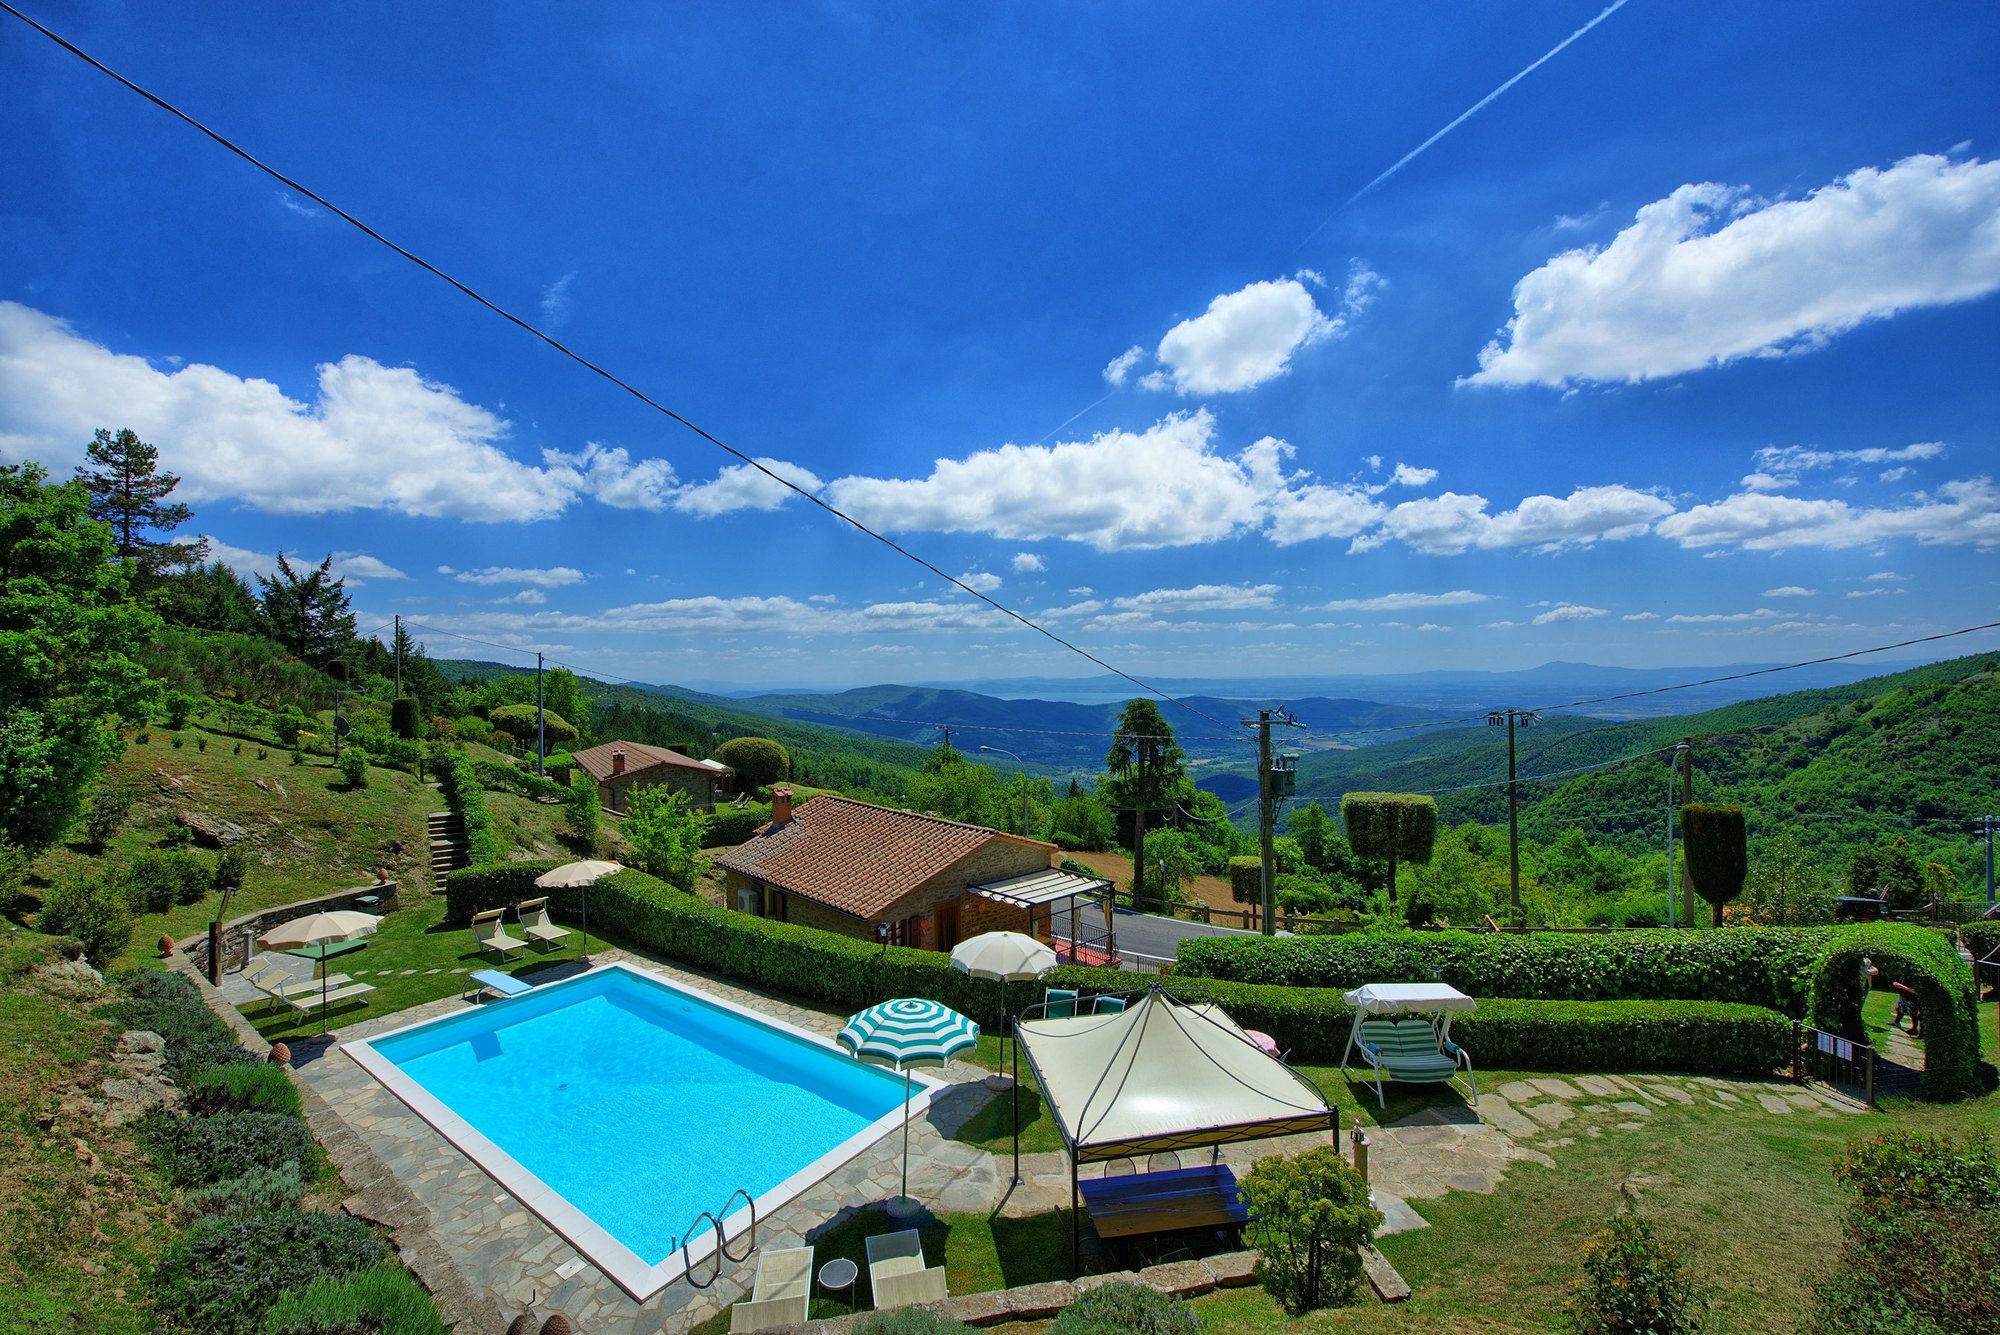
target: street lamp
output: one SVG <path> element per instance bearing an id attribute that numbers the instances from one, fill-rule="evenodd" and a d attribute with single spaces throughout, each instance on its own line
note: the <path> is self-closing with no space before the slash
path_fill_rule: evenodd
<path id="1" fill-rule="evenodd" d="M 1029 836 L 1029 797 L 1028 778 L 1023 768 L 1021 779 L 1023 792 L 1021 832 L 1024 838 Z M 1017 764 L 1026 764 L 1015 752 L 982 744 L 977 748 L 979 752 L 999 754 L 1015 760 Z"/>

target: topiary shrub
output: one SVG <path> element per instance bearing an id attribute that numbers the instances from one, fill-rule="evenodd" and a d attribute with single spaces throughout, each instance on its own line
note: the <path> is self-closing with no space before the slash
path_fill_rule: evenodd
<path id="1" fill-rule="evenodd" d="M 45 896 L 35 926 L 45 934 L 76 938 L 91 963 L 101 968 L 118 955 L 129 942 L 133 922 L 124 889 L 104 878 L 78 878 L 57 883 Z"/>
<path id="2" fill-rule="evenodd" d="M 234 1178 L 260 1168 L 273 1169 L 291 1165 L 305 1175 L 314 1154 L 314 1142 L 304 1123 L 293 1116 L 261 1112 L 222 1112 L 201 1116 L 179 1117 L 157 1113 L 143 1120 L 144 1136 L 171 1182 L 178 1187 L 203 1187 Z"/>
<path id="3" fill-rule="evenodd" d="M 468 859 L 472 866 L 481 867 L 495 862 L 499 854 L 498 834 L 485 802 L 483 789 L 470 759 L 461 751 L 435 744 L 430 751 L 431 766 L 449 808 L 461 817 L 467 843 Z"/>
<path id="4" fill-rule="evenodd" d="M 357 746 L 351 746 L 342 752 L 338 762 L 338 769 L 342 786 L 351 791 L 368 787 L 368 767 L 366 754 Z"/>
<path id="5" fill-rule="evenodd" d="M 729 739 L 717 747 L 713 758 L 734 770 L 736 791 L 750 793 L 787 778 L 791 767 L 790 755 L 780 743 L 767 738 L 747 736 Z"/>
<path id="6" fill-rule="evenodd" d="M 1140 1284 L 1127 1281 L 1117 1281 L 1092 1288 L 1058 1314 L 1050 1328 L 1050 1335 L 1193 1335 L 1201 1329 L 1201 1321 L 1192 1308 L 1179 1299 Z"/>
<path id="7" fill-rule="evenodd" d="M 162 1256 L 150 1276 L 155 1309 L 180 1329 L 211 1335 L 255 1335 L 284 1290 L 306 1286 L 323 1277 L 339 1279 L 384 1262 L 389 1251 L 365 1223 L 348 1215 L 287 1209 L 246 1219 L 212 1216 L 192 1221 L 179 1242 Z"/>
<path id="8" fill-rule="evenodd" d="M 1387 860 L 1385 887 L 1393 905 L 1398 861 L 1429 862 L 1437 828 L 1437 807 L 1433 797 L 1405 794 L 1360 792 L 1344 795 L 1341 810 L 1349 844 L 1358 857 Z"/>
<path id="9" fill-rule="evenodd" d="M 1981 1063 L 1976 992 L 1971 971 L 1946 937 L 1927 928 L 1907 924 L 1873 923 L 1840 929 L 1831 935 L 1814 975 L 1809 1018 L 1813 1026 L 1865 1041 L 1860 1011 L 1867 992 L 1864 959 L 1880 970 L 1877 980 L 1882 986 L 1898 981 L 1914 989 L 1923 1016 L 1925 1061 L 1918 1094 L 1926 1100 L 1950 1100 L 1969 1096 L 1993 1086 L 1994 1069 Z"/>
<path id="10" fill-rule="evenodd" d="M 1723 906 L 1741 895 L 1748 870 L 1746 826 L 1741 806 L 1717 804 L 1688 804 L 1681 811 L 1686 876 L 1693 889 L 1712 905 L 1714 927 L 1723 926 Z"/>
<path id="11" fill-rule="evenodd" d="M 267 1062 L 215 1065 L 194 1075 L 184 1083 L 183 1088 L 190 1110 L 198 1114 L 225 1112 L 260 1112 L 296 1117 L 303 1115 L 301 1097 L 297 1088 L 281 1067 Z"/>
<path id="12" fill-rule="evenodd" d="M 181 1195 L 181 1208 L 188 1217 L 196 1218 L 214 1215 L 243 1219 L 287 1209 L 296 1205 L 304 1192 L 303 1176 L 296 1164 L 286 1163 L 274 1168 L 254 1169 L 242 1175 L 206 1186 L 189 1189 Z"/>
<path id="13" fill-rule="evenodd" d="M 749 839 L 755 831 L 770 820 L 770 807 L 766 804 L 751 804 L 740 808 L 734 807 L 720 808 L 706 816 L 701 835 L 701 847 L 708 848 L 739 845 Z"/>
<path id="14" fill-rule="evenodd" d="M 395 737 L 412 742 L 418 738 L 420 730 L 419 703 L 414 697 L 404 696 L 396 699 L 392 702 L 390 714 L 390 730 Z"/>
<path id="15" fill-rule="evenodd" d="M 1266 1290 L 1293 1316 L 1324 1306 L 1346 1304 L 1356 1296 L 1362 1275 L 1361 1249 L 1369 1245 L 1384 1216 L 1369 1204 L 1367 1183 L 1330 1146 L 1321 1146 L 1290 1158 L 1273 1156 L 1258 1160 L 1239 1186 L 1254 1220 L 1247 1235 L 1262 1254 L 1256 1270 Z"/>
<path id="16" fill-rule="evenodd" d="M 1229 859 L 1228 870 L 1232 899 L 1236 903 L 1248 905 L 1258 904 L 1261 900 L 1261 858 L 1249 856 L 1234 856 Z"/>
<path id="17" fill-rule="evenodd" d="M 1813 1331 L 1832 1331 L 1988 1332 L 2000 1328 L 2000 1151 L 1984 1128 L 1970 1131 L 1964 1139 L 1896 1130 L 1850 1146 L 1833 1174 L 1856 1195 L 1844 1219 L 1841 1251 L 1817 1289 Z"/>
<path id="18" fill-rule="evenodd" d="M 1659 1239 L 1648 1222 L 1629 1205 L 1614 1215 L 1603 1230 L 1583 1246 L 1584 1274 L 1573 1289 L 1565 1310 L 1571 1330 L 1581 1335 L 1697 1335 L 1707 1312 L 1707 1298 L 1687 1273 L 1674 1249 Z"/>
<path id="19" fill-rule="evenodd" d="M 444 1335 L 445 1327 L 429 1294 L 410 1272 L 395 1264 L 373 1266 L 342 1278 L 323 1277 L 280 1297 L 267 1315 L 261 1328 L 262 1335 L 374 1335 Z"/>

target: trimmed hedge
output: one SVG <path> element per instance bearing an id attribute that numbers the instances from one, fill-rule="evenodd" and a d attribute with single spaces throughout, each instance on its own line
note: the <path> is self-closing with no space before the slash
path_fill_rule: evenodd
<path id="1" fill-rule="evenodd" d="M 460 815 L 466 838 L 469 863 L 475 868 L 495 863 L 499 854 L 498 834 L 485 803 L 483 789 L 474 764 L 463 752 L 439 746 L 433 749 L 432 764 L 448 807 Z"/>
<path id="2" fill-rule="evenodd" d="M 719 808 L 705 817 L 700 844 L 703 849 L 738 845 L 748 840 L 757 829 L 770 820 L 770 808 L 768 804 L 749 804 L 741 808 L 733 807 Z"/>
<path id="3" fill-rule="evenodd" d="M 2000 921 L 1977 921 L 1962 924 L 1959 929 L 1962 940 L 1976 961 L 1985 959 L 2000 948 Z"/>
<path id="4" fill-rule="evenodd" d="M 954 970 L 943 953 L 876 944 L 797 924 L 783 923 L 717 908 L 641 872 L 626 869 L 589 888 L 592 926 L 697 969 L 851 1012 L 897 996 L 923 996 L 949 1005 L 989 1028 L 998 1025 L 998 987 Z M 1482 1001 L 1479 1011 L 1453 1025 L 1482 1066 L 1542 1070 L 1630 1069 L 1644 1067 L 1735 1074 L 1767 1074 L 1790 1063 L 1791 1027 L 1783 1017 L 1767 1009 L 1711 1003 L 1568 1002 Z M 1216 1000 L 1242 1025 L 1272 1034 L 1300 1062 L 1338 1062 L 1353 1014 L 1332 988 L 1276 986 L 1177 976 L 1165 983 L 1178 998 Z M 446 877 L 447 921 L 464 924 L 473 913 L 539 894 L 532 882 L 556 863 L 524 862 L 457 871 Z M 1047 985 L 1096 992 L 1128 992 L 1144 980 L 1119 969 L 1065 966 L 1048 976 Z M 574 921 L 579 909 L 579 891 L 547 891 L 555 915 Z"/>
<path id="5" fill-rule="evenodd" d="M 568 794 L 568 788 L 520 767 L 487 760 L 472 761 L 472 768 L 478 780 L 484 787 L 515 792 L 519 795 L 538 801 L 560 801 Z"/>
<path id="6" fill-rule="evenodd" d="M 1970 969 L 1944 936 L 1925 928 L 1909 924 L 1875 923 L 1842 929 L 1834 936 L 1818 966 L 1811 998 L 1810 1022 L 1817 1027 L 1856 1038 L 1865 1038 L 1860 1014 L 1865 991 L 1863 958 L 1877 966 L 1880 986 L 1900 981 L 1915 990 L 1924 1026 L 1925 1065 L 1919 1087 L 1921 1098 L 1940 1101 L 1968 1097 L 1992 1085 L 1992 1068 L 1981 1069 L 1976 990 Z"/>
<path id="7" fill-rule="evenodd" d="M 1192 938 L 1181 943 L 1175 974 L 1275 985 L 1348 990 L 1370 982 L 1428 981 L 1436 968 L 1446 982 L 1479 999 L 1498 996 L 1552 1000 L 1703 1000 L 1758 1006 L 1796 1016 L 1805 1015 L 1818 962 L 1835 929 L 1740 928 L 1716 932 L 1648 930 L 1599 935 L 1576 933 L 1497 934 L 1456 931 L 1321 935 L 1286 938 Z"/>

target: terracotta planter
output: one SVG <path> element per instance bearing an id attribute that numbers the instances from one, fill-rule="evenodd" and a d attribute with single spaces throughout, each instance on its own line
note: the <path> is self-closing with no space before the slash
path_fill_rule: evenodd
<path id="1" fill-rule="evenodd" d="M 283 1066 L 289 1064 L 291 1056 L 288 1046 L 280 1041 L 272 1046 L 268 1055 L 268 1059 L 271 1063 Z"/>

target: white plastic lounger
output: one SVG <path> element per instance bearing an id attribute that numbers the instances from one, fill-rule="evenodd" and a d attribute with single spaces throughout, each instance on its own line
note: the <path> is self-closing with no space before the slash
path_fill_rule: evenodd
<path id="1" fill-rule="evenodd" d="M 572 932 L 555 924 L 548 914 L 546 897 L 521 902 L 517 908 L 520 927 L 524 936 L 537 946 L 546 945 L 559 946 Z"/>
<path id="2" fill-rule="evenodd" d="M 373 986 L 365 983 L 349 982 L 341 986 L 332 986 L 331 980 L 323 994 L 318 980 L 313 980 L 311 987 L 290 990 L 276 998 L 296 1011 L 307 1013 L 364 995 L 375 990 Z"/>
<path id="3" fill-rule="evenodd" d="M 808 1320 L 813 1248 L 774 1249 L 759 1253 L 751 1298 L 731 1307 L 730 1335 L 742 1335 L 794 1326 Z"/>
<path id="4" fill-rule="evenodd" d="M 874 1308 L 881 1310 L 942 1300 L 949 1297 L 944 1267 L 926 1268 L 920 1234 L 916 1229 L 867 1237 L 865 1244 Z"/>
<path id="5" fill-rule="evenodd" d="M 534 985 L 497 970 L 483 969 L 472 972 L 469 981 L 476 985 L 469 995 L 475 1005 L 489 995 L 499 999 L 522 995 L 532 990 Z"/>
<path id="6" fill-rule="evenodd" d="M 526 948 L 526 943 L 507 934 L 503 922 L 504 909 L 495 909 L 473 915 L 471 924 L 482 953 L 497 953 L 503 960 L 515 952 Z"/>

